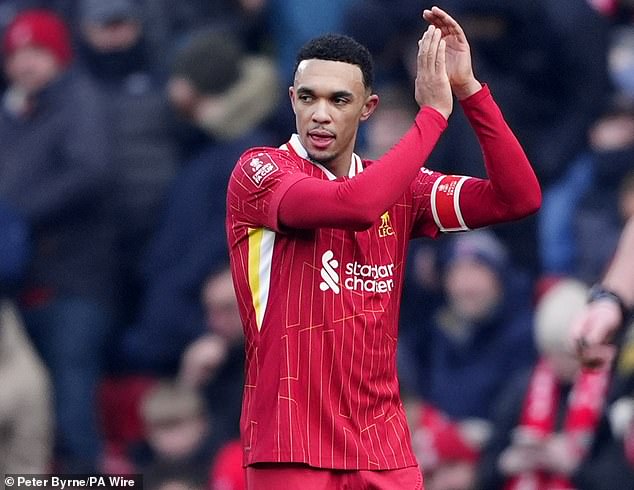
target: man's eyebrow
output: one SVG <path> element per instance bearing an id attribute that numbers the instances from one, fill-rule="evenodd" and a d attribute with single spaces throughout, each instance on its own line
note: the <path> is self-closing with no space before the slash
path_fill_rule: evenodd
<path id="1" fill-rule="evenodd" d="M 351 92 L 343 90 L 342 90 L 334 92 L 331 96 L 332 99 L 341 97 L 350 98 L 354 96 L 355 95 Z"/>
<path id="2" fill-rule="evenodd" d="M 307 87 L 300 86 L 297 90 L 298 95 L 299 94 L 306 95 L 314 95 L 314 91 L 311 89 Z"/>
<path id="3" fill-rule="evenodd" d="M 335 98 L 342 97 L 352 98 L 354 95 L 352 92 L 344 90 L 339 90 L 330 94 L 329 97 L 333 99 Z M 314 96 L 315 94 L 314 90 L 308 87 L 300 86 L 297 90 L 297 95 L 309 95 Z"/>

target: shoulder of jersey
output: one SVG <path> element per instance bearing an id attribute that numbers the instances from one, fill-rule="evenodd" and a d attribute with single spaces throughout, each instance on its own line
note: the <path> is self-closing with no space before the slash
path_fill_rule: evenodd
<path id="1" fill-rule="evenodd" d="M 294 162 L 288 151 L 282 149 L 270 147 L 256 147 L 248 150 L 242 154 L 234 170 L 234 176 L 244 175 L 250 179 L 255 186 L 260 187 L 262 183 L 268 176 L 276 174 L 284 164 Z"/>

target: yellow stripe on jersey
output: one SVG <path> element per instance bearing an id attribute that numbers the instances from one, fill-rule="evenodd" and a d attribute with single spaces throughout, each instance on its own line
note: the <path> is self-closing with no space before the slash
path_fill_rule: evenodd
<path id="1" fill-rule="evenodd" d="M 256 324 L 258 331 L 261 329 L 267 305 L 270 286 L 271 268 L 275 233 L 265 228 L 249 228 L 248 243 L 248 272 L 249 284 L 252 296 L 252 301 L 256 318 Z"/>

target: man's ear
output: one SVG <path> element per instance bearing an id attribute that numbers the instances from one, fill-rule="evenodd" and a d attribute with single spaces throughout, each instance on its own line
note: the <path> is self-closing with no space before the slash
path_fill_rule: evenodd
<path id="1" fill-rule="evenodd" d="M 294 113 L 295 113 L 295 99 L 294 95 L 295 95 L 294 87 L 292 86 L 290 86 L 288 90 L 288 92 L 292 108 Z"/>
<path id="2" fill-rule="evenodd" d="M 379 102 L 379 96 L 375 94 L 370 94 L 367 98 L 362 111 L 361 117 L 361 121 L 366 121 L 370 117 L 377 107 Z"/>

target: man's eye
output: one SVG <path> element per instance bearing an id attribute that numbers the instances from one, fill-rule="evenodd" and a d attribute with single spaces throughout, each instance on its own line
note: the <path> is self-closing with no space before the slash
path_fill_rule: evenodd
<path id="1" fill-rule="evenodd" d="M 300 101 L 304 102 L 308 102 L 312 101 L 312 96 L 308 95 L 300 95 L 299 98 Z"/>
<path id="2" fill-rule="evenodd" d="M 348 103 L 348 99 L 344 97 L 337 97 L 334 99 L 334 103 L 338 105 L 344 105 Z"/>

